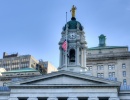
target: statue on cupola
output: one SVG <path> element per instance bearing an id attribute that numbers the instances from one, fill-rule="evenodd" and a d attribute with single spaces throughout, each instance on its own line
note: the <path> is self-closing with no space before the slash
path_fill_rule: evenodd
<path id="1" fill-rule="evenodd" d="M 71 11 L 70 9 L 72 16 L 71 20 L 67 22 L 63 28 L 63 31 L 61 33 L 61 38 L 59 43 L 60 55 L 59 67 L 57 68 L 60 70 L 65 70 L 77 72 L 83 72 L 87 70 L 86 67 L 86 51 L 87 47 L 86 45 L 87 43 L 85 39 L 85 32 L 83 31 L 83 27 L 80 22 L 76 21 L 75 15 L 76 11 L 77 8 L 73 5 Z M 63 48 L 65 41 L 67 45 L 64 46 L 67 46 L 67 48 L 65 51 Z"/>
<path id="2" fill-rule="evenodd" d="M 77 8 L 73 5 L 71 10 L 70 10 L 72 13 L 72 18 L 75 18 L 75 13 Z"/>

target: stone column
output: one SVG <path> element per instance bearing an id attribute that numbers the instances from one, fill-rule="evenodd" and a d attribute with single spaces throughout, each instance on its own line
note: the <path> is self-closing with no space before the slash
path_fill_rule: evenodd
<path id="1" fill-rule="evenodd" d="M 11 97 L 7 100 L 20 100 L 16 97 Z"/>
<path id="2" fill-rule="evenodd" d="M 60 46 L 59 50 L 60 48 L 60 53 L 59 57 L 60 55 L 59 60 L 59 67 L 61 67 L 62 63 L 62 50 Z"/>
<path id="3" fill-rule="evenodd" d="M 47 100 L 58 100 L 58 98 L 56 97 L 51 97 L 47 98 Z"/>
<path id="4" fill-rule="evenodd" d="M 38 98 L 36 97 L 30 97 L 26 100 L 38 100 Z"/>
<path id="5" fill-rule="evenodd" d="M 83 65 L 83 49 L 81 47 L 81 68 Z"/>
<path id="6" fill-rule="evenodd" d="M 76 61 L 77 63 L 75 64 L 79 65 L 79 46 L 77 46 L 77 51 L 76 49 L 77 53 L 76 52 L 77 57 Z"/>
<path id="7" fill-rule="evenodd" d="M 83 57 L 84 55 L 83 63 L 83 67 L 86 67 L 86 48 L 84 48 L 83 51 Z"/>
<path id="8" fill-rule="evenodd" d="M 88 100 L 99 100 L 99 98 L 95 97 L 89 97 Z"/>
<path id="9" fill-rule="evenodd" d="M 109 100 L 121 100 L 117 97 L 110 97 Z"/>
<path id="10" fill-rule="evenodd" d="M 64 53 L 64 51 L 62 51 L 62 65 L 65 65 Z"/>
<path id="11" fill-rule="evenodd" d="M 76 97 L 71 97 L 67 98 L 67 100 L 78 100 L 78 98 Z"/>

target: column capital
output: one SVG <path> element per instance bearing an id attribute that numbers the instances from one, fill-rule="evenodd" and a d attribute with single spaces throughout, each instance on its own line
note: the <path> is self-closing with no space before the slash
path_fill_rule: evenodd
<path id="1" fill-rule="evenodd" d="M 48 97 L 47 100 L 58 100 L 58 98 L 56 97 Z"/>
<path id="2" fill-rule="evenodd" d="M 78 100 L 78 98 L 76 97 L 71 97 L 67 98 L 67 100 Z"/>
<path id="3" fill-rule="evenodd" d="M 30 97 L 26 100 L 38 100 L 38 98 L 36 97 Z"/>
<path id="4" fill-rule="evenodd" d="M 11 97 L 7 100 L 18 100 L 18 98 L 16 97 Z"/>
<path id="5" fill-rule="evenodd" d="M 99 100 L 99 98 L 95 97 L 89 97 L 88 100 Z"/>
<path id="6" fill-rule="evenodd" d="M 109 100 L 121 100 L 117 97 L 110 97 Z"/>

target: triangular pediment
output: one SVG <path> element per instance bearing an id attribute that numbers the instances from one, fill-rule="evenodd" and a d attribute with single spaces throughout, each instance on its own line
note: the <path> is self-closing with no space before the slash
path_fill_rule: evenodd
<path id="1" fill-rule="evenodd" d="M 89 85 L 87 86 L 92 85 L 103 85 L 101 86 L 106 85 L 104 86 L 109 85 L 118 85 L 116 86 L 120 85 L 120 83 L 115 81 L 112 81 L 101 78 L 99 78 L 87 75 L 74 72 L 66 71 L 57 71 L 59 72 L 54 72 L 49 74 L 36 77 L 27 79 L 20 81 L 14 83 L 8 84 L 9 86 L 16 85 L 39 85 L 37 86 L 41 85 L 44 86 L 51 85 L 55 86 L 56 85 L 69 85 L 67 86 L 74 85 L 87 85 L 85 86 Z"/>
<path id="2" fill-rule="evenodd" d="M 99 82 L 90 80 L 85 80 L 81 78 L 74 77 L 66 75 L 59 75 L 57 76 L 45 79 L 43 79 L 31 82 L 23 83 L 24 84 L 98 84 L 103 82 Z"/>

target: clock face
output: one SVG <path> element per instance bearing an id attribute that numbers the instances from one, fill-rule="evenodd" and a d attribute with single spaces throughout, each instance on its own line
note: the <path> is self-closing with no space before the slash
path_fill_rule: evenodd
<path id="1" fill-rule="evenodd" d="M 69 36 L 70 39 L 75 39 L 76 38 L 76 34 L 74 33 L 70 33 Z"/>

